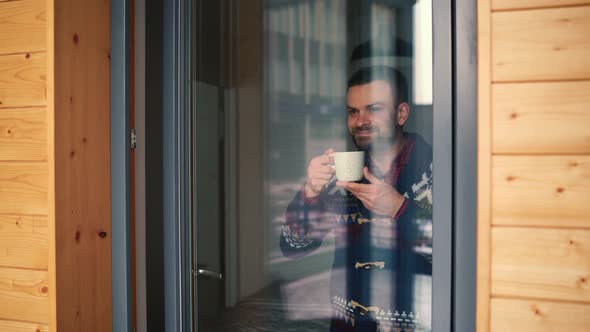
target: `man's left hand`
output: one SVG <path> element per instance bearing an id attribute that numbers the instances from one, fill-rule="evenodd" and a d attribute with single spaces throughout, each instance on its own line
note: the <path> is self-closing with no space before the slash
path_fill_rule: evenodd
<path id="1" fill-rule="evenodd" d="M 365 178 L 371 183 L 367 184 L 362 184 L 353 182 L 341 181 L 337 181 L 335 184 L 349 191 L 362 202 L 365 207 L 373 213 L 379 215 L 391 217 L 394 217 L 402 205 L 405 198 L 396 190 L 391 186 L 370 173 L 369 168 L 365 167 L 363 170 Z"/>

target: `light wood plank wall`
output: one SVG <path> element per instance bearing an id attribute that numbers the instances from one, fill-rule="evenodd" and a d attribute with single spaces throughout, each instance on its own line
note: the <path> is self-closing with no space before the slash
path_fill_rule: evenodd
<path id="1" fill-rule="evenodd" d="M 478 256 L 477 331 L 590 331 L 590 162 L 590 0 L 478 0 L 478 146 Z"/>
<path id="2" fill-rule="evenodd" d="M 56 292 L 50 287 L 49 266 L 49 239 L 48 219 L 49 214 L 48 193 L 48 143 L 47 82 L 47 43 L 46 0 L 22 0 L 18 1 L 0 1 L 0 332 L 27 332 L 48 331 L 50 320 L 50 297 Z"/>
<path id="3" fill-rule="evenodd" d="M 110 331 L 112 326 L 111 281 L 109 91 L 110 1 L 94 0 L 83 1 L 67 0 L 0 0 L 0 332 Z"/>

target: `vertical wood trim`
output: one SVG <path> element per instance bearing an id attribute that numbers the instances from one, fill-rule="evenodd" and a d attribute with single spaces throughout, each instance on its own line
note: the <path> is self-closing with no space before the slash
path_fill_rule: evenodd
<path id="1" fill-rule="evenodd" d="M 478 197 L 477 216 L 477 293 L 476 324 L 477 332 L 488 332 L 490 328 L 490 279 L 491 259 L 490 255 L 491 193 L 491 144 L 492 140 L 491 133 L 491 15 L 490 0 L 478 0 L 477 16 L 478 32 L 477 31 L 478 46 L 478 158 L 477 193 Z"/>
<path id="2" fill-rule="evenodd" d="M 46 20 L 47 24 L 46 31 L 47 35 L 46 40 L 47 43 L 46 48 L 47 73 L 46 88 L 47 143 L 48 173 L 48 189 L 47 193 L 48 199 L 48 229 L 49 243 L 48 268 L 49 302 L 49 311 L 48 328 L 50 332 L 57 332 L 57 317 L 56 254 L 55 189 L 55 149 L 54 144 L 55 140 L 54 129 L 55 125 L 54 70 L 54 57 L 55 53 L 54 32 L 55 22 L 54 7 L 54 0 L 47 0 L 46 5 Z"/>
<path id="3" fill-rule="evenodd" d="M 55 240 L 56 322 L 58 331 L 112 332 L 112 270 L 111 243 L 110 112 L 110 1 L 96 0 L 83 1 L 69 0 L 53 0 L 53 81 L 53 114 L 54 194 Z"/>

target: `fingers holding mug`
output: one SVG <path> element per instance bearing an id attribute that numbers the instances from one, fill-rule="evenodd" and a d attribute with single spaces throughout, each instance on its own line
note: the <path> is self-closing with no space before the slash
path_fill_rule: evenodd
<path id="1" fill-rule="evenodd" d="M 328 184 L 334 173 L 333 167 L 331 167 L 332 159 L 329 155 L 333 153 L 333 149 L 329 148 L 321 155 L 316 157 L 311 160 L 307 170 L 307 181 L 305 187 L 305 193 L 307 197 L 316 197 L 324 188 Z"/>

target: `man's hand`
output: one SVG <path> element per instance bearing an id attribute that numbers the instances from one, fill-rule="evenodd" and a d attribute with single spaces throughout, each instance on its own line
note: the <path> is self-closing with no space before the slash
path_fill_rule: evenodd
<path id="1" fill-rule="evenodd" d="M 339 181 L 335 184 L 349 191 L 363 203 L 365 207 L 375 214 L 390 217 L 394 217 L 402 205 L 405 198 L 396 190 L 391 186 L 371 174 L 366 166 L 363 170 L 365 178 L 371 183 L 367 184 L 362 184 L 353 182 Z"/>
<path id="2" fill-rule="evenodd" d="M 311 160 L 307 170 L 307 180 L 305 186 L 305 197 L 311 198 L 319 195 L 334 174 L 333 168 L 331 167 L 332 161 L 330 154 L 334 153 L 333 149 L 329 149 L 324 152 L 324 154 L 316 157 Z"/>

